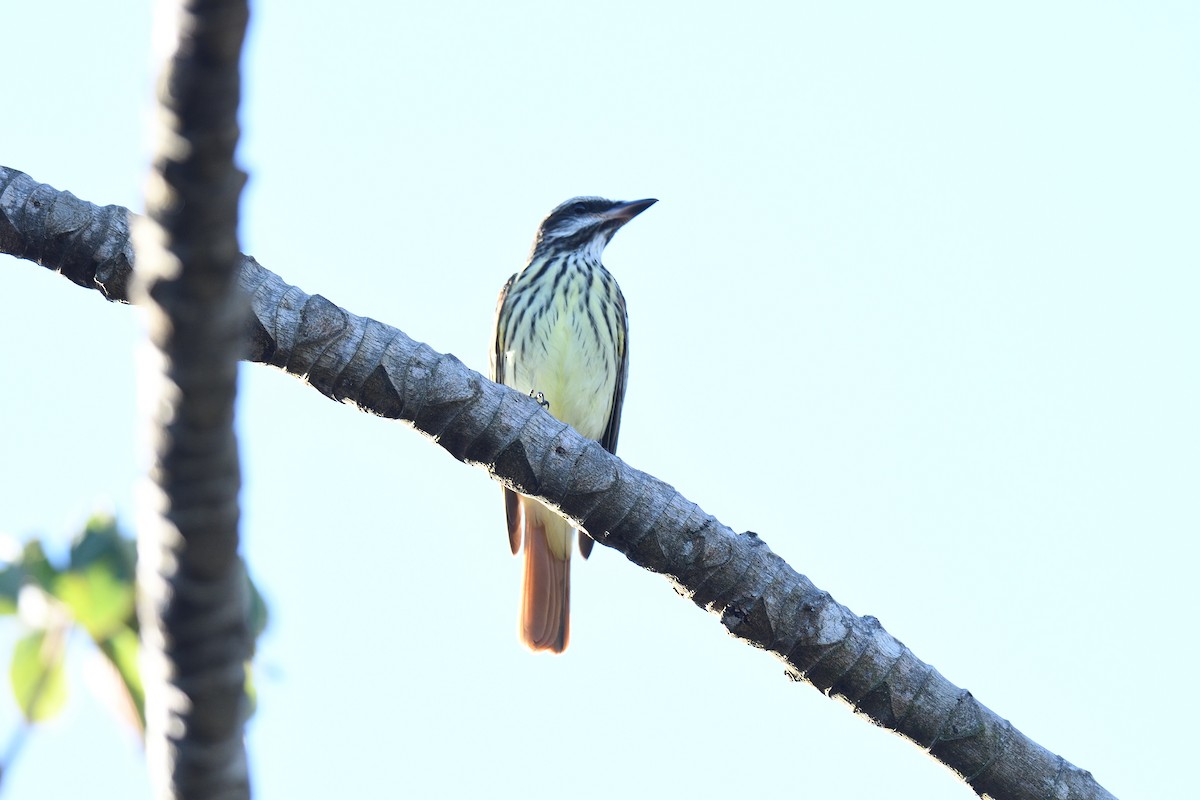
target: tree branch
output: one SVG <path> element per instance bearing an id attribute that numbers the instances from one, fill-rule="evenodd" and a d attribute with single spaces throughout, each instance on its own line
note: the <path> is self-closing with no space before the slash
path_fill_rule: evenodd
<path id="1" fill-rule="evenodd" d="M 678 592 L 718 617 L 732 634 L 781 658 L 790 676 L 850 705 L 858 713 L 918 745 L 965 780 L 979 795 L 1010 800 L 1112 798 L 1089 774 L 1046 750 L 919 659 L 870 616 L 858 617 L 785 563 L 753 532 L 736 534 L 665 483 L 631 467 L 544 412 L 535 401 L 489 381 L 450 355 L 443 355 L 380 322 L 345 311 L 319 295 L 308 295 L 244 256 L 240 280 L 253 299 L 243 358 L 284 369 L 331 398 L 383 417 L 403 420 L 435 441 L 458 460 L 483 467 L 503 485 L 542 498 L 639 566 L 668 577 Z M 0 251 L 37 254 L 43 266 L 62 271 L 78 283 L 90 276 L 109 299 L 121 300 L 122 273 L 132 268 L 119 216 L 33 183 L 28 177 L 0 166 Z M 45 257 L 49 220 L 72 219 L 76 235 L 60 238 L 61 263 Z M 24 198 L 40 198 L 37 208 Z"/>

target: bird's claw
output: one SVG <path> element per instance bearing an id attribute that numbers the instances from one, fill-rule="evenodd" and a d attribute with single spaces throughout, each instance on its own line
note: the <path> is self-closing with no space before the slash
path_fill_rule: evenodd
<path id="1" fill-rule="evenodd" d="M 534 399 L 543 408 L 549 409 L 550 405 L 549 401 L 545 399 L 544 393 L 540 391 L 530 391 L 529 396 Z"/>

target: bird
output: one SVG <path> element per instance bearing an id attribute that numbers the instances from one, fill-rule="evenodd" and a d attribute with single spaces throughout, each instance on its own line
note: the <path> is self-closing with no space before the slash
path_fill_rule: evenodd
<path id="1" fill-rule="evenodd" d="M 615 454 L 628 372 L 628 321 L 625 300 L 615 279 L 601 262 L 602 252 L 619 229 L 658 200 L 613 201 L 595 197 L 574 197 L 555 207 L 540 223 L 526 265 L 503 286 L 497 304 L 490 362 L 491 379 L 535 398 L 552 415 Z M 514 555 L 524 547 L 524 570 L 519 630 L 520 637 L 532 651 L 564 652 L 569 640 L 569 601 L 571 546 L 577 535 L 581 556 L 588 558 L 594 540 L 540 501 L 504 488 L 509 544 Z"/>

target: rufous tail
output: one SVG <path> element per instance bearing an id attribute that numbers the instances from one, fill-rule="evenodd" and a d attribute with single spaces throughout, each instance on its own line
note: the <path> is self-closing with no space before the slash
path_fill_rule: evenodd
<path id="1" fill-rule="evenodd" d="M 524 536 L 525 566 L 521 618 L 521 639 L 533 650 L 548 650 L 560 654 L 569 642 L 569 611 L 570 559 L 574 536 L 572 528 L 557 515 L 533 501 L 522 498 L 524 509 Z"/>

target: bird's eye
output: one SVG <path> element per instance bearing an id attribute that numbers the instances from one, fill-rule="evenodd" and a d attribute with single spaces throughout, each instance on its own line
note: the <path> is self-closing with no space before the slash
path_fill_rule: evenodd
<path id="1" fill-rule="evenodd" d="M 586 212 L 587 206 L 581 202 L 574 204 L 573 209 L 574 213 L 578 214 L 582 214 Z"/>

